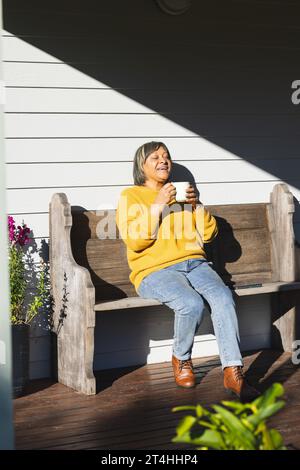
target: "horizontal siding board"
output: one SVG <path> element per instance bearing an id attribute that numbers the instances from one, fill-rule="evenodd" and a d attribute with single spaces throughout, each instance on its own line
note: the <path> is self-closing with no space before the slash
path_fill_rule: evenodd
<path id="1" fill-rule="evenodd" d="M 97 314 L 96 319 L 95 344 L 95 360 L 96 368 L 116 367 L 121 364 L 125 365 L 143 363 L 149 363 L 161 361 L 169 361 L 172 353 L 173 319 L 173 312 L 160 306 L 155 308 L 126 310 L 126 322 L 123 321 L 125 311 L 116 311 Z M 250 347 L 269 347 L 270 329 L 270 311 L 269 296 L 254 296 L 249 299 L 242 298 L 237 300 L 237 308 L 242 347 L 245 351 Z M 209 316 L 206 311 L 203 322 L 195 337 L 194 357 L 212 353 L 212 348 L 218 353 Z M 114 334 L 113 342 L 109 333 L 113 328 Z"/>
<path id="2" fill-rule="evenodd" d="M 23 88 L 19 89 L 8 89 L 6 93 L 6 99 L 5 112 L 20 112 L 25 113 L 27 112 L 60 113 L 153 113 L 153 110 L 130 98 L 114 90 L 85 90 L 51 89 L 30 89 Z"/>
<path id="3" fill-rule="evenodd" d="M 5 111 L 12 113 L 128 113 L 149 113 L 174 114 L 176 119 L 176 114 L 217 114 L 230 116 L 237 114 L 244 116 L 248 114 L 289 113 L 295 113 L 295 107 L 290 100 L 287 100 L 288 87 L 290 86 L 290 77 L 282 80 L 276 80 L 276 84 L 271 87 L 270 79 L 252 81 L 250 89 L 245 90 L 245 81 L 238 77 L 234 80 L 226 82 L 224 77 L 222 92 L 216 101 L 214 91 L 218 86 L 219 78 L 214 77 L 207 81 L 203 76 L 201 82 L 198 81 L 198 89 L 191 87 L 189 80 L 184 80 L 184 90 L 136 90 L 132 89 L 128 92 L 122 90 L 118 91 L 109 89 L 56 89 L 34 88 L 7 88 L 6 93 Z M 269 96 L 276 96 L 276 100 L 272 100 Z M 268 88 L 268 94 L 264 91 Z"/>
<path id="4" fill-rule="evenodd" d="M 122 39 L 122 48 L 119 41 L 114 35 L 109 38 L 110 48 L 107 48 L 107 42 L 100 39 L 87 39 L 79 37 L 58 38 L 58 37 L 51 38 L 51 53 L 45 52 L 49 47 L 49 38 L 27 39 L 27 41 L 16 37 L 3 37 L 3 61 L 23 61 L 57 63 L 65 62 L 70 63 L 82 62 L 89 63 L 99 63 L 107 61 L 112 65 L 111 53 L 125 66 L 127 60 L 131 61 L 141 58 L 149 60 L 155 60 L 159 51 L 161 58 L 167 60 L 168 58 L 174 60 L 178 57 L 182 58 L 186 63 L 197 57 L 193 48 L 193 41 L 197 41 L 199 55 L 207 57 L 210 50 L 217 57 L 234 55 L 238 57 L 243 51 L 252 61 L 258 54 L 264 57 L 267 53 L 273 60 L 287 54 L 291 56 L 299 50 L 298 41 L 294 41 L 295 37 L 299 39 L 299 35 L 288 34 L 280 38 L 266 36 L 259 41 L 253 34 L 244 38 L 240 37 L 237 43 L 235 31 L 221 39 L 213 32 L 211 39 L 200 35 L 197 30 L 197 35 L 189 39 L 179 41 L 176 37 L 166 40 L 165 44 L 158 40 L 151 42 L 148 38 L 148 42 L 137 43 L 138 37 L 136 36 L 130 41 Z M 30 39 L 33 44 L 29 44 Z"/>
<path id="5" fill-rule="evenodd" d="M 209 138 L 227 136 L 270 136 L 274 135 L 290 136 L 297 135 L 299 131 L 300 115 L 290 116 L 271 115 L 235 116 L 202 115 L 196 114 L 192 116 L 176 114 L 165 117 L 157 115 L 86 115 L 62 114 L 58 115 L 44 114 L 5 114 L 5 121 L 6 137 L 11 138 L 56 137 L 140 137 L 151 138 L 151 136 L 172 137 L 186 137 L 200 135 Z"/>
<path id="6" fill-rule="evenodd" d="M 5 143 L 6 157 L 7 163 L 17 163 L 51 162 L 55 163 L 60 162 L 117 161 L 133 161 L 134 155 L 137 148 L 146 142 L 144 137 L 138 138 L 130 138 L 116 139 L 112 138 L 100 139 L 95 138 L 82 139 L 7 139 Z M 180 160 L 201 160 L 217 158 L 222 160 L 231 159 L 238 159 L 239 157 L 227 150 L 207 140 L 197 136 L 186 139 L 176 138 L 164 138 L 164 142 L 168 147 L 173 159 Z M 274 140 L 249 139 L 249 150 L 253 147 L 253 154 L 259 157 L 256 152 L 259 145 L 263 145 L 263 156 L 274 147 Z M 280 147 L 280 140 L 277 147 L 277 155 L 284 151 L 285 146 Z M 243 145 L 245 139 L 240 140 L 236 139 L 236 145 Z M 300 135 L 298 139 L 294 139 L 295 143 L 300 145 Z M 159 140 L 159 137 L 153 136 L 153 140 Z M 228 144 L 233 139 L 229 138 Z M 272 159 L 275 155 L 272 151 Z"/>
<path id="7" fill-rule="evenodd" d="M 44 115 L 22 114 L 6 114 L 5 118 L 6 134 L 7 138 L 20 137 L 89 137 L 133 137 L 157 135 L 168 136 L 191 136 L 196 134 L 188 130 L 166 118 L 160 116 L 146 115 L 142 116 L 130 115 L 123 116 L 117 115 L 100 116 L 96 115 Z"/>
<path id="8" fill-rule="evenodd" d="M 156 25 L 160 27 L 168 27 L 171 31 L 180 26 L 186 30 L 188 26 L 209 32 L 215 29 L 227 31 L 228 26 L 232 29 L 253 31 L 277 28 L 282 30 L 286 28 L 298 30 L 297 15 L 297 3 L 292 4 L 286 0 L 282 6 L 278 1 L 266 6 L 266 2 L 250 2 L 252 6 L 243 1 L 240 5 L 236 2 L 226 2 L 226 6 L 220 2 L 201 3 L 198 7 L 197 3 L 183 16 L 172 18 L 172 23 L 152 2 L 139 0 L 138 3 L 131 0 L 131 6 L 130 17 L 136 21 L 135 31 L 142 34 L 144 25 L 150 26 L 154 19 Z M 122 22 L 123 14 L 128 14 L 128 9 L 115 0 L 110 2 L 110 8 L 104 9 L 102 1 L 100 8 L 97 3 L 84 10 L 79 7 L 77 11 L 73 8 L 63 12 L 61 7 L 45 8 L 36 7 L 33 12 L 26 4 L 27 9 L 21 7 L 13 10 L 18 16 L 17 28 L 20 35 L 51 36 L 65 36 L 72 33 L 76 25 L 77 35 L 83 36 L 88 34 L 101 35 L 102 31 L 98 26 L 109 19 L 112 23 L 112 15 L 117 9 L 120 13 L 113 18 L 114 24 L 118 24 L 119 33 L 129 32 L 127 22 Z M 141 14 L 144 16 L 142 24 L 136 20 Z M 5 10 L 9 13 L 11 0 L 10 0 Z M 9 21 L 5 21 L 6 27 L 10 25 Z M 93 15 L 88 14 L 92 9 Z M 52 21 L 48 21 L 50 14 Z M 36 18 L 33 13 L 38 13 Z M 8 13 L 5 18 L 9 19 Z M 5 31 L 5 35 L 10 33 Z"/>
<path id="9" fill-rule="evenodd" d="M 63 62 L 56 57 L 44 51 L 39 48 L 34 46 L 23 40 L 16 37 L 4 37 L 2 42 L 3 52 L 3 60 L 18 61 L 48 62 L 56 63 Z"/>
<path id="10" fill-rule="evenodd" d="M 259 68 L 261 76 L 270 75 L 269 72 L 278 68 L 278 63 L 280 63 L 279 77 L 281 77 L 285 70 L 298 71 L 300 65 L 291 61 L 296 51 L 287 51 L 274 48 L 274 50 L 264 50 L 259 53 L 258 48 L 249 49 L 247 54 L 242 50 L 238 50 L 234 52 L 232 48 L 223 49 L 220 53 L 218 47 L 206 47 L 201 50 L 197 49 L 197 53 L 186 50 L 184 55 L 180 57 L 183 66 L 188 68 L 189 72 L 202 70 L 203 66 L 208 70 L 215 70 L 220 72 L 224 70 L 242 70 L 240 69 L 252 70 Z M 71 60 L 58 61 L 54 56 L 44 57 L 52 60 L 44 60 L 39 61 L 22 58 L 16 59 L 7 57 L 3 64 L 34 64 L 52 67 L 55 65 L 72 67 L 99 79 L 110 75 L 114 82 L 109 86 L 122 88 L 128 86 L 128 76 L 121 75 L 119 70 L 125 67 L 130 68 L 134 67 L 134 75 L 129 75 L 131 87 L 145 89 L 152 82 L 153 88 L 161 88 L 161 76 L 166 79 L 168 69 L 162 69 L 162 73 L 158 80 L 153 80 L 157 75 L 156 71 L 152 73 L 150 68 L 145 74 L 145 67 L 153 57 L 146 54 L 138 58 L 142 67 L 140 69 L 136 69 L 137 61 L 136 57 L 117 57 L 116 61 L 112 55 L 104 58 L 99 55 L 92 60 L 87 57 L 76 57 Z M 172 51 L 168 51 L 169 57 L 161 57 L 163 62 L 170 58 L 169 66 L 175 68 L 176 54 Z M 181 78 L 183 76 L 187 77 L 187 72 L 183 73 L 177 67 L 176 71 Z M 201 69 L 197 60 L 201 55 Z M 140 81 L 141 76 L 143 76 L 145 83 Z M 110 74 L 106 74 L 109 70 Z"/>
<path id="11" fill-rule="evenodd" d="M 121 192 L 125 188 L 120 186 L 107 186 L 109 187 L 62 188 L 16 189 L 7 190 L 7 202 L 8 212 L 14 214 L 46 213 L 53 193 L 58 192 L 62 192 L 66 193 L 70 203 L 74 205 L 82 206 L 88 209 L 116 208 L 117 202 Z M 274 181 L 270 182 L 214 183 L 208 184 L 204 183 L 197 185 L 200 192 L 201 199 L 205 205 L 226 204 L 230 204 L 268 202 L 274 185 Z M 300 201 L 300 189 L 288 185 L 296 199 Z M 300 222 L 300 215 L 297 210 L 295 216 L 295 220 Z M 298 185 L 300 188 L 300 180 Z"/>
<path id="12" fill-rule="evenodd" d="M 58 163 L 54 165 L 46 163 L 42 164 L 21 165 L 17 164 L 7 166 L 7 188 L 32 188 L 37 187 L 80 186 L 115 185 L 132 185 L 132 164 L 127 162 L 101 162 L 99 163 Z M 267 160 L 267 166 L 272 172 L 264 170 L 244 160 L 223 161 L 221 165 L 219 161 L 185 161 L 183 165 L 173 164 L 173 168 L 176 169 L 177 179 L 183 174 L 182 178 L 194 179 L 197 183 L 206 183 L 244 181 L 271 181 L 280 180 L 275 175 L 280 174 L 283 179 L 292 179 L 300 175 L 300 164 L 299 160 L 290 159 L 288 166 L 285 160 Z M 261 159 L 260 163 L 261 167 L 265 162 Z"/>
<path id="13" fill-rule="evenodd" d="M 116 349 L 121 350 L 151 346 L 168 345 L 172 344 L 173 317 L 173 313 L 170 309 L 160 306 L 147 309 L 126 309 L 127 323 L 131 328 L 130 333 L 124 334 L 124 324 L 121 319 L 124 315 L 124 311 L 98 312 L 96 316 L 97 320 L 96 333 L 96 337 L 101 338 L 96 344 L 96 354 L 108 352 L 113 353 Z M 243 334 L 249 336 L 254 335 L 256 330 L 262 334 L 266 334 L 270 332 L 270 325 L 269 321 L 270 307 L 268 296 L 252 296 L 248 299 L 240 298 L 236 300 L 239 313 L 239 323 Z M 209 340 L 213 334 L 213 329 L 208 310 L 206 308 L 203 321 L 200 328 L 197 332 L 197 339 L 199 339 L 199 335 L 209 335 L 205 339 Z M 111 329 L 111 324 L 115 324 L 114 332 L 115 342 L 111 343 L 111 337 L 107 333 Z M 253 323 L 253 313 L 260 311 L 260 316 L 256 318 L 255 326 Z M 144 330 L 144 321 L 147 321 L 148 328 Z M 128 340 L 129 335 L 137 340 Z M 137 313 L 138 310 L 142 311 L 143 315 Z"/>
<path id="14" fill-rule="evenodd" d="M 54 163 L 59 162 L 120 161 L 133 161 L 136 149 L 146 141 L 144 137 L 124 138 L 116 139 L 112 138 L 62 139 L 6 139 L 5 146 L 6 163 L 32 163 L 39 162 L 43 163 L 50 162 Z M 193 160 L 216 160 L 238 159 L 247 148 L 247 158 L 254 164 L 259 164 L 259 160 L 290 158 L 299 159 L 300 135 L 299 136 L 283 137 L 274 136 L 268 137 L 222 137 L 222 146 L 199 136 L 184 138 L 176 137 L 163 139 L 174 159 L 178 161 Z M 160 140 L 159 136 L 152 136 L 152 140 Z M 234 148 L 234 152 L 229 149 Z"/>
<path id="15" fill-rule="evenodd" d="M 243 20 L 247 24 L 258 21 L 269 24 L 277 19 L 283 21 L 288 20 L 288 24 L 297 24 L 296 20 L 293 15 L 298 11 L 298 0 L 228 0 L 225 5 L 222 0 L 216 0 L 213 2 L 196 5 L 183 16 L 182 22 L 193 21 L 197 24 L 195 13 L 202 12 L 202 19 L 210 16 L 216 20 L 221 20 L 224 24 L 226 20 L 233 21 L 237 19 Z M 69 2 L 63 3 L 59 0 L 53 0 L 51 3 L 52 8 L 41 3 L 37 0 L 26 0 L 26 8 L 24 8 L 24 2 L 17 0 L 10 0 L 5 3 L 7 11 L 11 10 L 20 14 L 37 12 L 41 15 L 47 16 L 51 13 L 63 18 L 65 23 L 67 17 L 77 17 L 80 23 L 83 19 L 90 18 L 90 9 L 83 10 L 81 0 L 75 0 Z M 98 0 L 88 0 L 86 3 L 93 11 L 92 19 L 95 18 L 95 25 L 103 15 L 105 19 L 107 15 L 115 14 L 117 10 L 122 20 L 123 15 L 128 14 L 128 4 L 122 0 L 113 0 L 106 4 L 102 2 L 100 7 Z M 132 15 L 141 16 L 144 12 L 145 16 L 150 15 L 168 24 L 168 16 L 165 16 L 153 3 L 146 0 L 130 0 L 132 7 Z M 175 19 L 174 22 L 176 26 L 181 22 Z M 81 26 L 88 31 L 87 26 Z M 69 7 L 72 3 L 72 9 Z"/>
<path id="16" fill-rule="evenodd" d="M 124 77 L 116 78 L 121 89 L 138 89 L 148 90 L 149 94 L 155 90 L 161 90 L 165 93 L 175 88 L 187 91 L 192 87 L 199 92 L 199 84 L 213 83 L 218 89 L 220 84 L 218 71 L 222 68 L 222 90 L 230 88 L 232 94 L 237 89 L 242 89 L 244 93 L 251 93 L 255 84 L 261 84 L 255 91 L 263 101 L 269 100 L 270 104 L 278 105 L 278 95 L 284 95 L 285 88 L 287 83 L 299 76 L 300 66 L 297 62 L 285 61 L 278 70 L 278 62 L 270 63 L 266 67 L 261 66 L 259 76 L 257 72 L 258 62 L 241 61 L 234 63 L 232 59 L 224 62 L 214 62 L 209 58 L 204 61 L 193 63 L 189 68 L 194 73 L 188 73 L 181 69 L 177 70 L 176 83 L 170 81 L 169 71 L 164 69 L 160 71 L 159 80 L 154 80 L 151 74 L 148 80 L 146 75 L 143 82 L 133 76 L 128 80 Z M 41 87 L 52 88 L 59 87 L 63 88 L 94 89 L 109 89 L 110 85 L 100 80 L 103 73 L 103 64 L 91 65 L 77 64 L 73 66 L 63 63 L 51 63 L 11 62 L 3 62 L 3 70 L 6 86 L 13 87 Z M 270 100 L 270 91 L 276 89 L 277 93 L 276 103 Z M 218 103 L 219 99 L 226 94 L 223 94 L 211 103 L 212 107 Z M 246 87 L 245 83 L 251 82 L 251 87 Z M 276 82 L 272 79 L 276 75 Z M 264 93 L 267 86 L 268 93 Z M 234 66 L 234 77 L 232 72 Z M 281 83 L 284 87 L 277 85 Z"/>
<path id="17" fill-rule="evenodd" d="M 181 17 L 181 23 L 177 20 L 177 26 L 181 25 L 182 31 L 186 34 L 179 36 L 175 36 L 175 30 L 174 25 L 166 20 L 162 21 L 163 15 L 157 17 L 156 29 L 160 27 L 169 31 L 170 35 L 165 37 L 165 44 L 169 45 L 171 39 L 175 38 L 176 44 L 183 44 L 190 45 L 195 37 L 209 41 L 216 40 L 214 33 L 215 29 L 218 29 L 218 40 L 223 40 L 232 41 L 235 34 L 239 34 L 243 44 L 253 38 L 254 44 L 271 44 L 270 35 L 276 33 L 276 40 L 275 44 L 286 44 L 286 39 L 299 35 L 300 29 L 298 23 L 286 25 L 274 22 L 263 22 L 259 20 L 250 22 L 249 20 L 240 18 L 240 22 L 230 19 L 226 22 L 217 19 L 207 18 L 205 22 L 203 15 L 196 20 L 189 18 L 189 29 L 187 26 L 187 18 Z M 66 16 L 69 22 L 69 26 L 60 31 L 54 27 L 47 32 L 40 29 L 37 24 L 31 27 L 31 32 L 27 34 L 19 29 L 18 37 L 27 40 L 43 40 L 48 39 L 75 40 L 79 38 L 83 41 L 94 39 L 97 43 L 107 38 L 108 30 L 101 21 L 107 19 L 102 17 L 97 24 L 90 24 L 94 29 L 89 31 L 86 24 L 75 22 L 71 16 Z M 126 44 L 134 40 L 137 35 L 141 35 L 145 32 L 145 27 L 151 28 L 151 18 L 147 17 L 143 11 L 144 20 L 143 24 L 137 24 L 134 30 L 130 29 L 129 25 L 129 21 L 125 22 L 118 17 L 110 18 L 112 26 L 116 28 L 112 33 L 110 30 L 110 37 L 113 41 L 117 41 L 122 37 L 126 38 Z M 149 44 L 152 38 L 152 44 L 157 45 L 158 38 L 154 35 L 148 35 L 143 39 Z M 14 37 L 14 33 L 4 30 L 2 36 L 4 38 Z M 64 18 L 60 17 L 56 19 L 61 22 Z M 75 31 L 75 26 L 80 28 Z M 100 24 L 105 27 L 99 28 Z M 44 21 L 47 26 L 46 17 Z"/>
<path id="18" fill-rule="evenodd" d="M 140 56 L 143 51 L 147 55 L 152 55 L 155 50 L 160 50 L 162 55 L 175 52 L 182 56 L 184 50 L 192 50 L 196 40 L 199 50 L 209 47 L 240 49 L 249 47 L 254 48 L 298 50 L 299 29 L 292 29 L 286 30 L 273 28 L 273 34 L 268 33 L 264 28 L 258 29 L 244 28 L 237 24 L 232 28 L 228 27 L 220 28 L 217 35 L 214 28 L 204 27 L 202 31 L 198 24 L 196 29 L 191 27 L 185 31 L 184 26 L 180 35 L 169 26 L 165 27 L 168 34 L 164 34 L 164 41 L 160 42 L 161 36 L 154 34 L 144 34 L 143 41 L 136 42 L 142 36 L 143 31 L 136 31 L 128 27 L 117 29 L 119 23 L 112 21 L 110 27 L 105 26 L 99 34 L 79 35 L 74 30 L 72 35 L 46 37 L 32 36 L 22 39 L 18 37 L 8 36 L 3 36 L 3 54 L 4 60 L 20 60 L 20 52 L 23 51 L 23 60 L 49 61 L 49 55 L 41 52 L 49 47 L 49 40 L 51 40 L 51 48 L 54 53 L 52 57 L 58 56 L 63 61 L 67 61 L 73 58 L 84 58 L 95 59 L 98 50 L 98 57 L 109 57 L 109 52 L 106 46 L 108 40 L 110 47 L 118 57 L 122 58 L 122 52 L 126 50 L 126 56 L 133 57 L 137 52 Z M 29 43 L 36 44 L 25 47 L 24 39 Z M 237 34 L 240 39 L 237 41 Z M 133 24 L 132 19 L 129 23 Z"/>
<path id="19" fill-rule="evenodd" d="M 7 86 L 34 87 L 39 87 L 88 88 L 108 88 L 108 85 L 101 83 L 98 79 L 94 78 L 67 64 L 30 63 L 4 62 L 3 65 L 3 73 L 5 82 Z M 95 71 L 99 70 L 99 67 L 94 69 Z"/>

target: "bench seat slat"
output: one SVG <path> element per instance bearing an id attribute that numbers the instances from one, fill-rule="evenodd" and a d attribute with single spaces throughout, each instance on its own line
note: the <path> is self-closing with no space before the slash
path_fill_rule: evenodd
<path id="1" fill-rule="evenodd" d="M 234 289 L 238 296 L 244 296 L 262 294 L 276 292 L 280 291 L 284 291 L 300 289 L 300 282 L 279 282 L 265 283 L 260 287 L 252 287 L 239 289 L 239 288 Z"/>
<path id="2" fill-rule="evenodd" d="M 117 300 L 101 302 L 95 304 L 95 311 L 117 310 L 122 309 L 151 306 L 160 305 L 160 302 L 153 299 L 144 299 L 140 297 L 130 297 Z M 270 293 L 280 291 L 284 291 L 291 290 L 300 289 L 300 282 L 274 282 L 264 284 L 260 287 L 237 288 L 233 291 L 239 296 L 245 296 L 261 294 Z"/>
<path id="3" fill-rule="evenodd" d="M 128 297 L 117 300 L 100 302 L 95 304 L 95 311 L 115 310 L 122 309 L 133 308 L 137 307 L 154 306 L 161 305 L 161 303 L 153 299 L 145 299 L 135 296 L 137 297 Z"/>

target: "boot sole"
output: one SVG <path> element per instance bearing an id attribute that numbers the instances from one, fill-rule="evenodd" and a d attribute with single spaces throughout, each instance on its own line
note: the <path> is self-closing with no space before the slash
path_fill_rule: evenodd
<path id="1" fill-rule="evenodd" d="M 175 382 L 177 387 L 180 388 L 188 389 L 195 388 L 196 386 L 196 384 L 190 385 L 191 386 L 186 386 L 180 385 Z"/>
<path id="2" fill-rule="evenodd" d="M 232 398 L 234 398 L 240 400 L 240 396 L 236 393 L 230 389 L 225 388 L 226 393 Z"/>
<path id="3" fill-rule="evenodd" d="M 229 389 L 226 389 L 225 387 L 225 389 L 227 393 L 230 397 L 238 400 L 242 403 L 250 403 L 260 396 L 259 391 L 257 396 L 250 397 L 252 396 L 247 396 L 247 395 L 243 397 L 240 396 L 236 393 Z"/>

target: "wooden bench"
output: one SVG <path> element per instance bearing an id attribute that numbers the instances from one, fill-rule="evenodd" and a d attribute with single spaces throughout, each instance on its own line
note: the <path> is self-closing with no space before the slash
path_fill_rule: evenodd
<path id="1" fill-rule="evenodd" d="M 57 342 L 57 365 L 59 382 L 86 394 L 96 394 L 96 385 L 93 370 L 95 312 L 159 305 L 158 301 L 139 298 L 129 280 L 129 269 L 126 257 L 126 248 L 122 239 L 98 239 L 97 228 L 105 215 L 110 217 L 113 237 L 116 229 L 114 221 L 116 211 L 98 212 L 70 206 L 66 194 L 58 193 L 53 195 L 50 205 L 50 253 L 52 293 L 54 304 L 53 314 L 54 326 Z M 271 293 L 272 317 L 272 346 L 287 351 L 292 351 L 292 343 L 297 334 L 297 309 L 300 285 L 296 263 L 299 254 L 295 243 L 292 219 L 294 211 L 293 196 L 285 184 L 277 184 L 271 194 L 269 203 L 262 203 L 207 206 L 208 210 L 216 217 L 219 229 L 219 236 L 211 243 L 206 245 L 207 254 L 226 284 L 232 288 L 237 296 L 245 296 Z"/>

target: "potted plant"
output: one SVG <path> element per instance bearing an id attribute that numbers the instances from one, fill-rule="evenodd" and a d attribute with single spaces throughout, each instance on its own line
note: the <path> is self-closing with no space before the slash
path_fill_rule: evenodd
<path id="1" fill-rule="evenodd" d="M 48 268 L 45 263 L 41 262 L 40 268 L 36 274 L 35 294 L 28 297 L 28 290 L 29 282 L 32 277 L 26 266 L 31 264 L 28 260 L 28 248 L 31 238 L 31 230 L 24 222 L 20 225 L 16 226 L 13 217 L 9 216 L 8 219 L 9 243 L 8 249 L 9 253 L 10 296 L 10 307 L 12 330 L 13 372 L 13 388 L 15 397 L 22 395 L 29 380 L 29 349 L 30 326 L 43 307 L 47 304 L 49 295 Z"/>
<path id="2" fill-rule="evenodd" d="M 283 386 L 279 383 L 274 383 L 265 393 L 250 403 L 242 403 L 238 401 L 222 401 L 220 405 L 213 405 L 209 410 L 200 405 L 192 406 L 180 406 L 172 409 L 173 412 L 182 411 L 192 411 L 194 414 L 189 414 L 182 418 L 176 429 L 176 436 L 171 440 L 175 443 L 183 443 L 193 445 L 199 450 L 286 450 L 281 434 L 275 429 L 270 429 L 267 427 L 266 420 L 282 409 L 285 404 L 284 400 L 278 400 L 284 393 Z"/>

